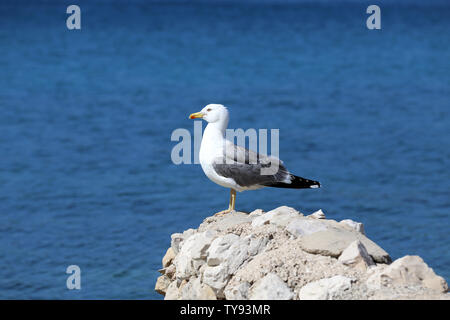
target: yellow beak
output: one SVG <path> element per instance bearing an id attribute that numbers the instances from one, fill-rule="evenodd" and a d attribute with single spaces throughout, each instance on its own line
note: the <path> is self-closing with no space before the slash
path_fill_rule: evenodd
<path id="1" fill-rule="evenodd" d="M 204 114 L 202 112 L 198 112 L 196 113 L 192 113 L 189 117 L 189 119 L 203 118 Z"/>

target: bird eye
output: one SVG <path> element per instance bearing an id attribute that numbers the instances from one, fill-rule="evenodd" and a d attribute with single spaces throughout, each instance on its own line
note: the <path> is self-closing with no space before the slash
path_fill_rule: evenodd
<path id="1" fill-rule="evenodd" d="M 207 110 L 208 112 L 212 110 L 213 109 L 209 108 Z"/>

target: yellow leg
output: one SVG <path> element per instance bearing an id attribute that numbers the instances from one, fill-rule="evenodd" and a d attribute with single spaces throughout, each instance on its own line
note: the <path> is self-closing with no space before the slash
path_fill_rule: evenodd
<path id="1" fill-rule="evenodd" d="M 236 195 L 236 191 L 234 189 L 230 189 L 230 197 L 229 208 L 226 210 L 220 211 L 213 215 L 216 216 L 224 214 L 229 213 L 235 210 Z"/>
<path id="2" fill-rule="evenodd" d="M 236 194 L 236 190 L 232 189 L 230 189 L 230 199 L 229 210 L 230 208 L 233 212 L 235 210 Z"/>

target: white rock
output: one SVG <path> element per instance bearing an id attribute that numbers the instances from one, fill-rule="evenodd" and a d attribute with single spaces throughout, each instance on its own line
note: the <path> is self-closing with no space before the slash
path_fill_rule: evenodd
<path id="1" fill-rule="evenodd" d="M 231 277 L 245 261 L 263 249 L 267 243 L 268 239 L 266 238 L 254 238 L 253 236 L 249 236 L 242 238 L 234 234 L 229 234 L 217 238 L 212 242 L 208 251 L 207 266 L 204 270 L 203 275 L 203 282 L 211 287 L 219 298 L 223 298 L 224 296 L 223 290 Z"/>
<path id="2" fill-rule="evenodd" d="M 164 300 L 178 300 L 180 297 L 180 291 L 177 285 L 177 281 L 174 281 L 170 283 L 170 284 L 167 288 L 165 295 Z"/>
<path id="3" fill-rule="evenodd" d="M 246 241 L 250 240 L 250 242 L 248 248 L 248 255 L 250 256 L 254 256 L 262 252 L 266 246 L 269 240 L 267 236 L 261 237 L 255 237 L 254 235 L 250 235 L 243 239 Z"/>
<path id="4" fill-rule="evenodd" d="M 311 282 L 302 287 L 300 291 L 299 296 L 300 300 L 331 300 L 336 299 L 342 297 L 344 292 L 351 289 L 352 279 L 339 275 L 333 277 L 329 278 L 322 279 L 317 281 Z"/>
<path id="5" fill-rule="evenodd" d="M 316 211 L 308 216 L 309 217 L 316 219 L 326 219 L 326 217 L 322 210 L 320 209 Z"/>
<path id="6" fill-rule="evenodd" d="M 229 274 L 234 274 L 249 256 L 248 250 L 250 243 L 250 239 L 240 239 L 239 241 L 233 244 L 230 248 L 228 252 L 228 258 L 224 261 L 227 268 Z"/>
<path id="7" fill-rule="evenodd" d="M 171 247 L 175 255 L 177 255 L 180 250 L 182 246 L 184 241 L 186 240 L 192 235 L 198 231 L 196 230 L 191 228 L 189 229 L 188 229 L 182 233 L 175 233 L 171 235 Z"/>
<path id="8" fill-rule="evenodd" d="M 226 214 L 220 217 L 210 217 L 204 220 L 204 222 L 199 226 L 198 231 L 202 232 L 206 230 L 214 230 L 218 232 L 222 232 L 237 225 L 245 223 L 250 223 L 253 217 L 250 217 L 248 213 L 234 211 L 234 212 Z"/>
<path id="9" fill-rule="evenodd" d="M 261 209 L 257 209 L 255 210 L 250 213 L 249 214 L 250 217 L 254 217 L 262 215 L 265 212 Z"/>
<path id="10" fill-rule="evenodd" d="M 274 214 L 269 215 L 271 216 L 267 216 L 267 213 L 260 215 L 253 219 L 251 224 L 253 228 L 254 227 L 258 227 L 261 226 L 265 224 L 269 224 L 270 223 L 270 219 Z"/>
<path id="11" fill-rule="evenodd" d="M 186 240 L 191 236 L 197 232 L 197 230 L 190 228 L 188 229 L 183 232 L 183 236 L 184 240 Z"/>
<path id="12" fill-rule="evenodd" d="M 193 259 L 206 259 L 207 255 L 207 251 L 211 243 L 216 235 L 216 231 L 207 230 L 207 231 L 200 233 L 195 234 L 191 236 L 186 240 L 184 245 L 182 246 L 182 250 L 185 245 L 189 242 L 189 247 L 190 253 Z"/>
<path id="13" fill-rule="evenodd" d="M 378 272 L 374 272 L 367 281 L 368 286 L 372 288 L 379 288 L 383 286 L 421 286 L 440 292 L 445 292 L 448 290 L 448 286 L 444 278 L 437 276 L 431 268 L 418 256 L 405 256 L 396 260 L 391 264 Z"/>
<path id="14" fill-rule="evenodd" d="M 378 291 L 383 288 L 382 287 L 382 283 L 381 276 L 382 273 L 388 265 L 384 264 L 378 264 L 374 266 L 370 266 L 367 270 L 367 273 L 368 277 L 366 281 L 366 286 L 371 290 Z"/>
<path id="15" fill-rule="evenodd" d="M 225 297 L 228 300 L 247 300 L 248 298 L 248 293 L 250 288 L 250 284 L 247 282 L 243 282 L 234 287 L 231 287 L 227 286 L 224 291 Z"/>
<path id="16" fill-rule="evenodd" d="M 179 279 L 186 279 L 190 277 L 191 276 L 195 275 L 196 269 L 195 269 L 193 264 L 192 257 L 187 254 L 189 253 L 185 253 L 181 254 L 181 251 L 176 257 L 174 261 L 174 264 L 176 268 L 175 277 Z"/>
<path id="17" fill-rule="evenodd" d="M 249 249 L 252 237 L 247 237 L 242 239 L 238 236 L 233 234 L 228 234 L 224 236 L 216 238 L 212 243 L 210 248 L 208 251 L 208 256 L 207 260 L 208 266 L 216 266 L 220 264 L 224 266 L 226 271 L 229 275 L 233 274 L 249 256 Z"/>
<path id="18" fill-rule="evenodd" d="M 327 230 L 305 235 L 300 238 L 301 242 L 300 243 L 302 249 L 310 253 L 330 256 L 338 258 L 344 250 L 355 240 L 359 240 L 363 243 L 373 260 L 380 263 L 389 263 L 391 259 L 386 251 L 385 251 L 375 243 L 359 232 L 342 227 L 329 227 Z"/>
<path id="19" fill-rule="evenodd" d="M 281 215 L 292 215 L 296 216 L 298 215 L 302 216 L 304 215 L 297 210 L 291 207 L 285 206 L 281 206 L 279 207 L 274 209 L 268 212 L 274 212 Z"/>
<path id="20" fill-rule="evenodd" d="M 346 219 L 339 222 L 339 223 L 351 228 L 363 234 L 365 234 L 364 230 L 364 226 L 362 223 L 353 221 L 354 220 L 348 219 Z"/>
<path id="21" fill-rule="evenodd" d="M 270 223 L 275 225 L 277 226 L 284 227 L 288 224 L 294 219 L 300 216 L 298 212 L 288 211 L 279 211 L 270 219 Z"/>
<path id="22" fill-rule="evenodd" d="M 327 225 L 320 221 L 304 218 L 295 218 L 287 225 L 286 230 L 292 234 L 298 237 L 315 233 L 316 232 L 323 231 L 327 230 Z"/>
<path id="23" fill-rule="evenodd" d="M 188 283 L 181 288 L 180 292 L 180 296 L 181 300 L 217 300 L 216 296 L 212 288 L 205 284 L 201 284 L 200 278 L 193 277 L 189 279 Z"/>
<path id="24" fill-rule="evenodd" d="M 370 266 L 374 265 L 374 262 L 364 245 L 358 240 L 355 240 L 345 249 L 339 257 L 338 260 L 345 265 L 352 266 L 362 270 L 366 270 Z"/>
<path id="25" fill-rule="evenodd" d="M 288 300 L 292 299 L 294 295 L 291 289 L 277 275 L 273 273 L 269 273 L 264 277 L 256 282 L 250 289 L 249 300 Z"/>
<path id="26" fill-rule="evenodd" d="M 163 295 L 165 295 L 167 289 L 171 282 L 170 281 L 169 277 L 165 276 L 167 275 L 163 275 L 159 277 L 158 278 L 155 287 L 155 291 Z"/>
<path id="27" fill-rule="evenodd" d="M 190 277 L 195 275 L 197 270 L 205 263 L 207 249 L 208 249 L 216 234 L 215 232 L 209 230 L 204 232 L 194 234 L 184 241 L 179 252 L 175 258 L 173 262 L 175 264 L 176 270 L 175 276 L 179 279 L 186 279 Z"/>
<path id="28" fill-rule="evenodd" d="M 177 253 L 178 254 L 180 247 L 181 242 L 184 240 L 183 234 L 179 233 L 175 233 L 171 235 L 171 247 L 173 250 L 176 256 Z"/>
<path id="29" fill-rule="evenodd" d="M 261 226 L 265 224 L 269 224 L 269 223 L 284 227 L 293 219 L 303 215 L 291 207 L 283 206 L 272 210 L 257 217 L 252 220 L 252 227 L 256 227 Z"/>
<path id="30" fill-rule="evenodd" d="M 208 266 L 204 269 L 202 281 L 205 285 L 206 284 L 211 287 L 219 298 L 224 298 L 223 290 L 227 284 L 230 277 L 226 266 L 222 265 L 212 267 Z"/>
<path id="31" fill-rule="evenodd" d="M 163 268 L 165 268 L 172 264 L 173 260 L 175 257 L 175 253 L 172 247 L 169 247 L 165 255 L 162 260 L 162 264 Z"/>
<path id="32" fill-rule="evenodd" d="M 212 242 L 210 247 L 209 247 L 207 260 L 208 266 L 216 266 L 229 257 L 230 254 L 229 249 L 233 243 L 239 240 L 239 236 L 232 234 L 228 234 L 217 238 Z"/>

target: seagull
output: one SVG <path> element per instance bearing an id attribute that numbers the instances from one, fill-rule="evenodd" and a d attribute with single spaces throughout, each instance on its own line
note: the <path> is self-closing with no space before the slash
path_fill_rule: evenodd
<path id="1" fill-rule="evenodd" d="M 230 199 L 228 209 L 216 213 L 215 215 L 221 215 L 235 211 L 236 191 L 241 192 L 247 190 L 254 190 L 266 187 L 287 188 L 299 189 L 306 188 L 320 188 L 320 182 L 307 179 L 291 174 L 286 168 L 281 160 L 273 156 L 263 155 L 240 146 L 235 145 L 230 141 L 225 138 L 225 131 L 227 127 L 229 119 L 229 113 L 227 108 L 220 104 L 208 104 L 199 112 L 190 114 L 189 119 L 202 119 L 208 122 L 202 138 L 199 154 L 199 158 L 201 166 L 205 174 L 210 180 L 219 185 L 230 189 Z"/>

